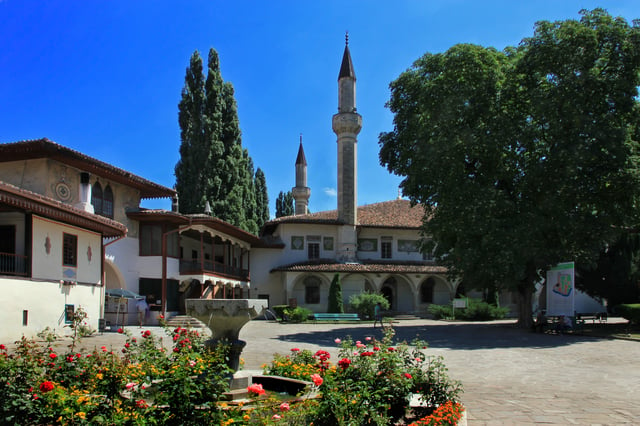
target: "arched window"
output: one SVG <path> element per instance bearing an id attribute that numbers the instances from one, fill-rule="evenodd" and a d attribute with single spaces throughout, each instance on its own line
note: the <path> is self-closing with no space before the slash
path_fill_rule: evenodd
<path id="1" fill-rule="evenodd" d="M 433 299 L 435 284 L 435 280 L 431 277 L 422 283 L 420 289 L 420 293 L 421 303 L 433 303 Z"/>
<path id="2" fill-rule="evenodd" d="M 91 203 L 94 208 L 94 213 L 97 214 L 102 215 L 103 209 L 103 193 L 102 188 L 99 182 L 97 182 L 93 185 L 91 199 Z"/>
<path id="3" fill-rule="evenodd" d="M 94 213 L 100 215 L 112 218 L 114 217 L 114 204 L 113 193 L 109 184 L 103 189 L 100 183 L 96 182 L 92 188 L 91 204 L 93 205 L 94 209 Z"/>
<path id="4" fill-rule="evenodd" d="M 113 193 L 110 185 L 107 185 L 104 191 L 102 206 L 103 204 L 102 215 L 111 218 L 115 217 L 114 216 L 114 206 Z"/>

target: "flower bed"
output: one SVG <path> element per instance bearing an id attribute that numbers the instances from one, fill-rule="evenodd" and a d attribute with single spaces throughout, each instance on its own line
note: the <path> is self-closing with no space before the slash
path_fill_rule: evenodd
<path id="1" fill-rule="evenodd" d="M 366 424 L 393 424 L 407 415 L 407 408 L 412 395 L 417 394 L 424 404 L 433 407 L 445 407 L 447 403 L 455 402 L 462 389 L 460 383 L 450 379 L 441 357 L 425 356 L 426 343 L 417 339 L 409 344 L 405 342 L 393 343 L 394 332 L 389 328 L 381 341 L 367 336 L 361 341 L 335 339 L 341 346 L 338 364 L 331 364 L 329 352 L 321 350 L 315 353 L 295 348 L 286 356 L 276 355 L 272 363 L 263 366 L 265 373 L 308 380 L 314 376 L 324 379 L 318 387 L 321 395 L 317 403 L 306 408 L 305 424 L 323 425 Z"/>
<path id="2" fill-rule="evenodd" d="M 246 391 L 254 396 L 249 405 L 227 403 L 222 395 L 228 390 L 231 372 L 225 363 L 225 346 L 210 350 L 196 331 L 179 328 L 172 330 L 173 344 L 171 348 L 162 347 L 161 339 L 144 329 L 138 337 L 119 329 L 128 337 L 121 348 L 102 348 L 91 351 L 77 350 L 75 339 L 67 350 L 57 351 L 47 344 L 39 344 L 23 338 L 11 354 L 0 344 L 0 425 L 78 424 L 141 425 L 170 424 L 227 425 L 231 424 L 342 425 L 407 424 L 407 407 L 412 396 L 417 393 L 425 404 L 436 408 L 432 415 L 416 421 L 415 425 L 448 425 L 458 421 L 462 408 L 456 401 L 462 385 L 449 379 L 442 358 L 425 355 L 426 343 L 417 340 L 410 343 L 393 341 L 393 330 L 387 330 L 382 340 L 366 337 L 361 341 L 335 339 L 341 347 L 338 361 L 333 364 L 329 352 L 292 349 L 288 355 L 275 355 L 273 361 L 264 367 L 265 374 L 301 379 L 313 384 L 302 391 L 303 397 L 283 402 L 274 395 L 267 395 L 259 383 L 255 383 Z M 304 399 L 312 393 L 315 399 Z"/>

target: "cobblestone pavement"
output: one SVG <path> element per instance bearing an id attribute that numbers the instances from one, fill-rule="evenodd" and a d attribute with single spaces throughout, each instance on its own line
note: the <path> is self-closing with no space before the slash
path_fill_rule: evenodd
<path id="1" fill-rule="evenodd" d="M 558 335 L 536 334 L 514 328 L 513 321 L 497 321 L 485 323 L 448 322 L 425 320 L 403 320 L 394 324 L 397 338 L 409 341 L 418 336 L 429 343 L 428 354 L 443 356 L 451 377 L 462 382 L 464 389 L 461 402 L 468 408 L 468 425 L 525 425 L 529 424 L 584 425 L 640 424 L 640 342 L 634 341 L 603 339 L 572 335 Z M 330 352 L 334 361 L 337 357 L 338 349 L 333 339 L 349 336 L 356 340 L 363 340 L 367 336 L 381 337 L 381 328 L 373 329 L 371 323 L 343 324 L 326 323 L 310 324 L 284 324 L 254 320 L 241 329 L 240 338 L 248 342 L 242 354 L 246 369 L 260 369 L 261 365 L 270 361 L 274 352 L 287 353 L 294 347 L 313 350 L 324 349 Z M 124 342 L 124 336 L 113 332 L 84 339 L 82 345 L 90 348 L 104 346 L 119 350 Z M 127 327 L 134 335 L 147 328 Z M 163 334 L 162 328 L 150 327 L 154 334 Z M 165 337 L 167 347 L 171 345 L 170 338 Z"/>

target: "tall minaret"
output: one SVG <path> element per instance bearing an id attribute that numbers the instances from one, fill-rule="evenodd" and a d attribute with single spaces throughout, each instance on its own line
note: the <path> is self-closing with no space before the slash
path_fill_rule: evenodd
<path id="1" fill-rule="evenodd" d="M 347 261 L 355 259 L 355 253 L 357 246 L 357 239 L 355 227 L 357 223 L 357 136 L 362 126 L 362 117 L 357 113 L 356 104 L 356 79 L 348 44 L 348 33 L 346 33 L 345 47 L 338 79 L 338 113 L 333 116 L 332 127 L 337 136 L 338 160 L 338 199 L 337 204 L 338 220 L 344 224 L 341 233 L 338 249 L 338 256 Z"/>
<path id="2" fill-rule="evenodd" d="M 296 171 L 296 186 L 292 188 L 292 193 L 295 203 L 295 215 L 308 214 L 308 201 L 310 197 L 311 190 L 307 185 L 307 164 L 302 143 L 302 135 L 300 135 L 300 142 L 299 149 L 295 165 Z"/>

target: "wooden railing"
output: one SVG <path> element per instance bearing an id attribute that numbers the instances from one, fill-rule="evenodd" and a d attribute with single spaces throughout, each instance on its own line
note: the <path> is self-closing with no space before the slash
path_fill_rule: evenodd
<path id="1" fill-rule="evenodd" d="M 209 260 L 193 259 L 191 260 L 180 260 L 180 274 L 186 275 L 190 274 L 211 273 L 237 279 L 241 281 L 249 281 L 249 270 L 247 270 L 229 265 L 226 265 Z"/>
<path id="2" fill-rule="evenodd" d="M 28 256 L 6 253 L 0 253 L 0 275 L 8 275 L 27 276 L 27 270 Z"/>

